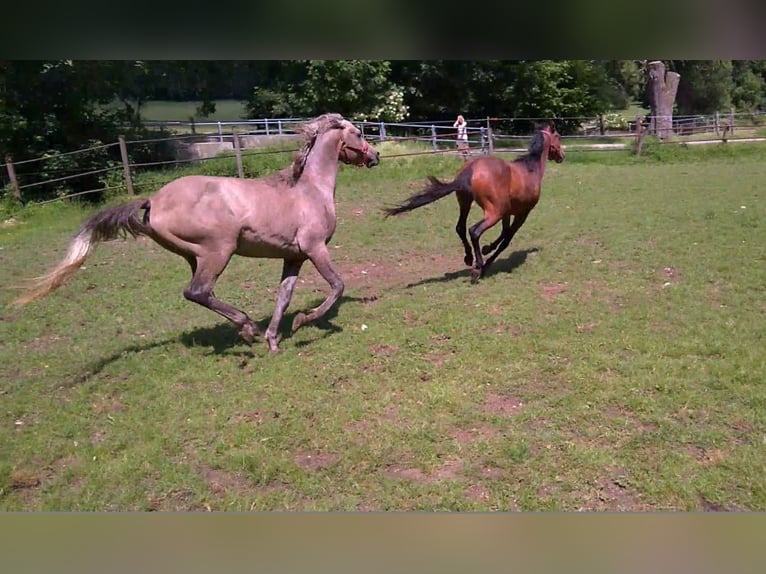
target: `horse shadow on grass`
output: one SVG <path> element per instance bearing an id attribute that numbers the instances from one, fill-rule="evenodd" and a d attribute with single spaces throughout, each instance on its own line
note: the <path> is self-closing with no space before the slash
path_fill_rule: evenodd
<path id="1" fill-rule="evenodd" d="M 234 326 L 226 320 L 211 327 L 201 327 L 187 331 L 178 336 L 169 337 L 158 341 L 130 345 L 113 354 L 95 362 L 82 374 L 74 378 L 68 386 L 73 386 L 84 382 L 103 371 L 106 367 L 129 354 L 140 353 L 180 342 L 188 348 L 210 347 L 210 355 L 226 354 L 241 358 L 240 366 L 244 368 L 249 360 L 256 358 L 253 348 L 259 344 L 265 346 L 263 337 L 257 337 L 252 345 L 245 343 L 239 336 Z M 305 325 L 301 329 L 315 329 L 322 333 L 318 336 L 309 340 L 296 342 L 294 346 L 300 348 L 313 344 L 324 338 L 343 331 L 343 328 L 331 322 L 337 316 L 339 307 L 346 303 L 368 303 L 371 299 L 363 297 L 342 296 L 321 319 Z M 284 315 L 280 324 L 279 334 L 284 341 L 292 335 L 291 328 L 294 317 L 302 310 L 296 310 Z M 265 332 L 271 317 L 267 317 L 256 323 Z M 319 305 L 322 300 L 316 300 L 312 306 Z"/>
<path id="2" fill-rule="evenodd" d="M 529 255 L 538 253 L 541 248 L 534 247 L 527 249 L 512 252 L 507 258 L 496 260 L 487 270 L 484 277 L 488 277 L 500 273 L 511 273 L 516 269 L 525 263 Z M 428 284 L 447 282 L 464 277 L 470 279 L 470 268 L 467 267 L 458 271 L 444 273 L 442 276 L 428 278 L 412 283 L 406 285 L 406 289 Z"/>

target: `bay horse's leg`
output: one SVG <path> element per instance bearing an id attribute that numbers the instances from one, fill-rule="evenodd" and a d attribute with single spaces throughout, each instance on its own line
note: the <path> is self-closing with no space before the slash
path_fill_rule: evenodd
<path id="1" fill-rule="evenodd" d="M 458 190 L 456 194 L 459 207 L 459 217 L 455 229 L 464 247 L 465 252 L 464 263 L 468 266 L 473 265 L 473 254 L 466 234 L 467 230 L 466 221 L 472 205 L 473 197 L 471 193 L 466 191 Z"/>
<path id="2" fill-rule="evenodd" d="M 514 217 L 512 225 L 506 231 L 505 224 L 502 236 L 502 241 L 497 249 L 486 262 L 482 271 L 482 274 L 494 261 L 501 252 L 510 244 L 512 239 L 516 233 L 522 226 L 526 220 L 531 210 L 524 213 L 519 214 Z"/>
<path id="3" fill-rule="evenodd" d="M 284 260 L 280 285 L 275 309 L 271 320 L 265 334 L 265 338 L 272 353 L 278 351 L 279 338 L 278 333 L 278 328 L 285 311 L 290 303 L 297 278 L 302 265 L 304 261 L 296 261 Z"/>
<path id="4" fill-rule="evenodd" d="M 484 263 L 481 250 L 479 243 L 479 239 L 484 232 L 496 224 L 501 219 L 498 215 L 491 213 L 485 211 L 484 218 L 470 228 L 469 232 L 474 250 L 475 260 L 475 264 L 471 271 L 472 281 L 475 282 L 482 276 L 483 272 Z"/>
<path id="5" fill-rule="evenodd" d="M 319 318 L 325 314 L 329 309 L 340 297 L 344 290 L 344 283 L 332 266 L 330 259 L 329 252 L 325 244 L 323 243 L 313 249 L 308 255 L 311 261 L 322 276 L 327 281 L 331 288 L 331 292 L 322 304 L 311 310 L 308 314 L 298 313 L 294 319 L 292 327 L 293 333 L 303 325 Z"/>
<path id="6" fill-rule="evenodd" d="M 255 335 L 260 334 L 259 330 L 256 325 L 247 314 L 215 298 L 213 290 L 216 281 L 227 265 L 231 256 L 231 252 L 226 256 L 218 254 L 195 258 L 192 256 L 186 257 L 192 269 L 193 276 L 191 282 L 183 292 L 185 298 L 209 309 L 225 317 L 237 326 L 239 335 L 249 344 L 253 342 Z"/>
<path id="7" fill-rule="evenodd" d="M 500 244 L 504 237 L 508 232 L 510 225 L 510 215 L 503 217 L 502 222 L 502 229 L 500 233 L 497 238 L 493 242 L 482 247 L 482 255 L 487 255 L 497 248 L 498 245 Z"/>

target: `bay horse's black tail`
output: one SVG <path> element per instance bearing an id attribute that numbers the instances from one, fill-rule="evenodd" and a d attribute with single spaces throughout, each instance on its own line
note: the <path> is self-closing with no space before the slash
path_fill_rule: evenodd
<path id="1" fill-rule="evenodd" d="M 459 177 L 452 181 L 448 182 L 443 182 L 433 176 L 428 176 L 430 184 L 420 192 L 413 195 L 399 205 L 389 208 L 383 210 L 387 217 L 410 211 L 438 200 L 446 196 L 455 191 L 465 189 L 465 184 L 461 181 L 463 178 Z"/>
<path id="2" fill-rule="evenodd" d="M 142 199 L 127 204 L 103 209 L 86 219 L 70 244 L 66 255 L 59 264 L 48 273 L 30 280 L 23 287 L 28 291 L 16 299 L 13 304 L 20 306 L 44 297 L 59 287 L 80 268 L 96 243 L 114 239 L 120 236 L 129 234 L 135 237 L 139 235 L 147 235 L 149 230 L 148 224 L 140 219 L 137 214 L 141 209 L 148 209 L 150 201 Z"/>

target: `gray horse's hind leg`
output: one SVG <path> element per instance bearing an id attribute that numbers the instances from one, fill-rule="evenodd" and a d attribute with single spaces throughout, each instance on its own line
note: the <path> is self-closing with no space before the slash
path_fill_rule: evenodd
<path id="1" fill-rule="evenodd" d="M 310 259 L 323 278 L 327 281 L 331 288 L 331 292 L 322 304 L 311 310 L 308 314 L 298 313 L 294 319 L 292 327 L 293 333 L 303 325 L 319 318 L 325 314 L 340 297 L 343 293 L 344 289 L 344 283 L 332 266 L 327 248 L 325 244 L 321 244 L 308 254 Z"/>
<path id="2" fill-rule="evenodd" d="M 225 257 L 217 255 L 197 258 L 187 257 L 193 273 L 192 281 L 184 291 L 184 295 L 186 299 L 206 307 L 228 319 L 238 327 L 238 333 L 248 344 L 252 344 L 256 335 L 260 335 L 260 330 L 247 314 L 215 298 L 213 290 L 216 281 L 227 265 L 231 256 Z"/>
<path id="3" fill-rule="evenodd" d="M 279 342 L 278 331 L 279 325 L 286 309 L 290 302 L 298 275 L 304 261 L 291 261 L 285 260 L 283 263 L 283 268 L 276 306 L 271 320 L 265 334 L 265 338 L 272 353 L 278 351 L 278 346 Z"/>

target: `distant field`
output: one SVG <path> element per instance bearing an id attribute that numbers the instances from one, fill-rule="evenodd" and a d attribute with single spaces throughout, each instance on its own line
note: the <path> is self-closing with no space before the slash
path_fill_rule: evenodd
<path id="1" fill-rule="evenodd" d="M 245 102 L 234 100 L 217 100 L 216 105 L 216 112 L 205 118 L 199 117 L 196 113 L 196 109 L 202 102 L 150 101 L 142 105 L 141 112 L 143 119 L 151 121 L 187 121 L 193 116 L 196 121 L 222 121 L 242 119 L 246 119 Z"/>
<path id="2" fill-rule="evenodd" d="M 284 321 L 282 352 L 271 356 L 260 339 L 251 347 L 240 342 L 231 324 L 181 296 L 190 274 L 186 262 L 147 240 L 102 243 L 71 283 L 44 300 L 20 310 L 5 307 L 13 293 L 0 290 L 0 511 L 260 510 L 653 511 L 766 510 L 766 295 L 765 146 L 759 145 L 689 147 L 649 146 L 641 159 L 622 152 L 572 152 L 564 163 L 548 166 L 540 203 L 486 278 L 472 286 L 454 228 L 458 210 L 453 197 L 395 219 L 384 219 L 379 210 L 422 187 L 428 174 L 450 178 L 462 163 L 455 155 L 392 157 L 401 145 L 382 144 L 382 163 L 371 171 L 342 167 L 337 188 L 338 227 L 330 248 L 347 288 L 327 320 L 290 335 L 288 327 L 295 313 L 319 302 L 328 286 L 309 265 L 304 268 Z M 42 272 L 60 258 L 80 221 L 94 209 L 54 203 L 24 210 L 0 226 L 0 285 Z M 237 258 L 223 274 L 215 293 L 264 323 L 273 312 L 280 262 Z M 260 174 L 290 161 L 288 153 L 246 157 L 248 174 Z M 235 161 L 228 157 L 193 169 L 235 175 Z M 189 171 L 159 172 L 167 179 Z"/>

